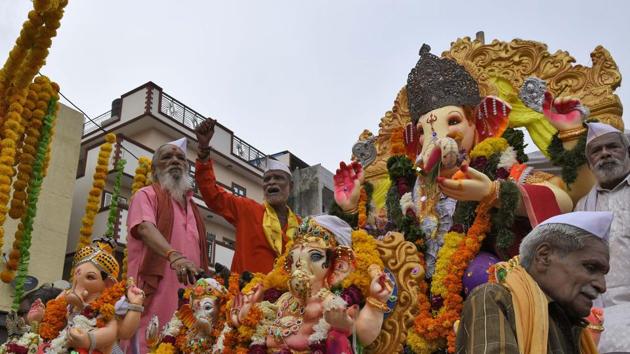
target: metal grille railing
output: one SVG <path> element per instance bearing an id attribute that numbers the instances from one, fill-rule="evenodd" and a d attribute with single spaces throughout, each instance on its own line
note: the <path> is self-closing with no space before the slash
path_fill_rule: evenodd
<path id="1" fill-rule="evenodd" d="M 232 153 L 240 158 L 244 160 L 253 166 L 263 170 L 266 166 L 266 155 L 257 149 L 235 136 L 233 136 L 232 149 Z"/>
<path id="2" fill-rule="evenodd" d="M 168 94 L 161 92 L 160 108 L 160 112 L 166 116 L 176 121 L 193 130 L 206 118 L 185 105 Z M 241 139 L 233 135 L 232 148 L 232 154 L 240 158 L 256 168 L 265 169 L 266 160 L 265 159 L 266 155 Z"/>
<path id="3" fill-rule="evenodd" d="M 103 122 L 111 118 L 111 110 L 109 111 L 104 113 L 90 120 L 86 117 L 84 117 L 83 136 L 84 136 L 98 129 L 103 126 Z"/>
<path id="4" fill-rule="evenodd" d="M 205 118 L 200 114 L 191 109 L 174 98 L 163 92 L 161 94 L 161 99 L 160 112 L 167 116 L 191 129 L 195 129 L 198 124 L 202 122 Z"/>

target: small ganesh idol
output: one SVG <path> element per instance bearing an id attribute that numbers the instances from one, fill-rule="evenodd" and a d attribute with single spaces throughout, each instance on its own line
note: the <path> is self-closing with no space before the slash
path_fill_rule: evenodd
<path id="1" fill-rule="evenodd" d="M 119 264 L 112 254 L 112 245 L 106 240 L 99 240 L 83 248 L 75 255 L 72 276 L 72 287 L 47 304 L 39 330 L 39 334 L 45 342 L 39 348 L 38 353 L 111 353 L 118 340 L 131 338 L 139 326 L 141 313 L 143 309 L 144 293 L 136 287 L 132 278 L 125 282 L 118 282 Z"/>
<path id="2" fill-rule="evenodd" d="M 305 218 L 292 243 L 288 246 L 283 263 L 275 266 L 284 268 L 282 273 L 287 274 L 287 290 L 274 301 L 258 301 L 264 292 L 261 286 L 253 294 L 237 297 L 234 307 L 233 324 L 238 327 L 247 320 L 249 311 L 259 309 L 263 314 L 263 318 L 256 327 L 248 351 L 255 353 L 302 353 L 306 352 L 321 353 L 352 353 L 353 349 L 349 339 L 355 335 L 356 340 L 363 345 L 368 345 L 374 341 L 380 332 L 385 314 L 389 309 L 386 303 L 391 294 L 391 285 L 380 267 L 373 267 L 369 272 L 371 279 L 367 281 L 369 292 L 365 294 L 365 306 L 358 308 L 362 300 L 351 301 L 352 296 L 346 297 L 340 283 L 351 274 L 355 268 L 355 253 L 352 247 L 352 229 L 346 222 L 334 216 L 323 215 Z"/>
<path id="3" fill-rule="evenodd" d="M 193 354 L 212 353 L 225 353 L 231 341 L 231 328 L 226 321 L 225 313 L 221 310 L 225 305 L 229 295 L 226 288 L 213 278 L 203 278 L 184 290 L 181 299 L 183 303 L 163 329 L 161 334 L 158 333 L 159 323 L 157 316 L 153 317 L 147 329 L 147 343 L 151 348 L 151 353 L 189 353 Z"/>

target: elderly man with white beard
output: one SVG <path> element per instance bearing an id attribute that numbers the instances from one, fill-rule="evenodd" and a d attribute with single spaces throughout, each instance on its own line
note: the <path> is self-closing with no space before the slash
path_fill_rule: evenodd
<path id="1" fill-rule="evenodd" d="M 610 272 L 606 275 L 607 292 L 601 296 L 595 306 L 604 308 L 604 327 L 599 344 L 599 352 L 604 353 L 630 353 L 630 143 L 627 137 L 620 131 L 607 124 L 597 123 L 589 123 L 585 155 L 589 165 L 598 182 L 585 197 L 581 199 L 575 207 L 575 211 L 611 211 L 614 215 L 610 233 Z"/>
<path id="2" fill-rule="evenodd" d="M 197 273 L 208 270 L 208 248 L 204 223 L 192 198 L 192 187 L 187 175 L 189 165 L 186 156 L 186 137 L 159 147 L 153 156 L 152 163 L 153 184 L 137 191 L 130 202 L 127 219 L 128 237 L 128 276 L 137 279 L 137 284 L 146 293 L 145 308 L 134 344 L 127 353 L 147 352 L 144 334 L 149 321 L 154 314 L 158 316 L 160 323 L 167 323 L 178 307 L 177 291 L 181 284 L 193 284 Z"/>

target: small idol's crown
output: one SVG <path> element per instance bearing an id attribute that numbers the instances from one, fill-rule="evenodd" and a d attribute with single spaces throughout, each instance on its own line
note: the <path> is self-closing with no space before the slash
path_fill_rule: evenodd
<path id="1" fill-rule="evenodd" d="M 213 278 L 203 278 L 198 280 L 195 284 L 185 290 L 185 298 L 189 299 L 193 298 L 197 299 L 205 297 L 210 296 L 217 298 L 221 298 L 227 295 L 228 293 L 226 288 Z"/>
<path id="2" fill-rule="evenodd" d="M 333 248 L 337 247 L 337 242 L 333 233 L 320 225 L 312 218 L 306 217 L 298 229 L 294 238 L 294 245 L 303 244 L 307 243 L 316 245 L 321 248 Z"/>
<path id="3" fill-rule="evenodd" d="M 96 266 L 101 271 L 105 272 L 108 276 L 114 280 L 116 280 L 119 274 L 119 265 L 115 257 L 112 255 L 113 249 L 112 243 L 105 239 L 95 240 L 92 244 L 80 249 L 75 255 L 73 264 L 73 268 L 83 263 L 90 262 Z"/>
<path id="4" fill-rule="evenodd" d="M 442 59 L 430 53 L 430 46 L 424 43 L 419 53 L 420 58 L 415 66 L 408 75 L 407 87 L 408 102 L 412 120 L 415 125 L 421 116 L 433 110 L 447 106 L 476 106 L 480 101 L 478 84 L 466 70 L 465 68 L 454 61 L 446 58 Z"/>

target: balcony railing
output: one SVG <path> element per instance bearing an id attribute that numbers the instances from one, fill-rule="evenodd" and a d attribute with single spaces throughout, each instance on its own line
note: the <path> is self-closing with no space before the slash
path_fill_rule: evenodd
<path id="1" fill-rule="evenodd" d="M 195 129 L 197 125 L 203 121 L 205 117 L 193 110 L 166 93 L 161 92 L 160 109 L 161 113 L 191 129 Z M 265 154 L 255 148 L 236 136 L 233 136 L 232 147 L 232 154 L 240 158 L 256 168 L 264 169 L 265 165 Z"/>
<path id="2" fill-rule="evenodd" d="M 161 91 L 161 99 L 160 112 L 165 115 L 191 129 L 195 129 L 198 124 L 202 122 L 205 118 L 200 114 L 191 109 L 169 95 Z"/>
<path id="3" fill-rule="evenodd" d="M 108 111 L 90 120 L 86 117 L 84 117 L 83 136 L 84 136 L 102 127 L 104 122 L 111 118 L 111 111 Z"/>
<path id="4" fill-rule="evenodd" d="M 232 154 L 244 160 L 253 166 L 263 170 L 266 166 L 266 155 L 257 149 L 235 136 L 233 136 L 232 147 Z"/>

